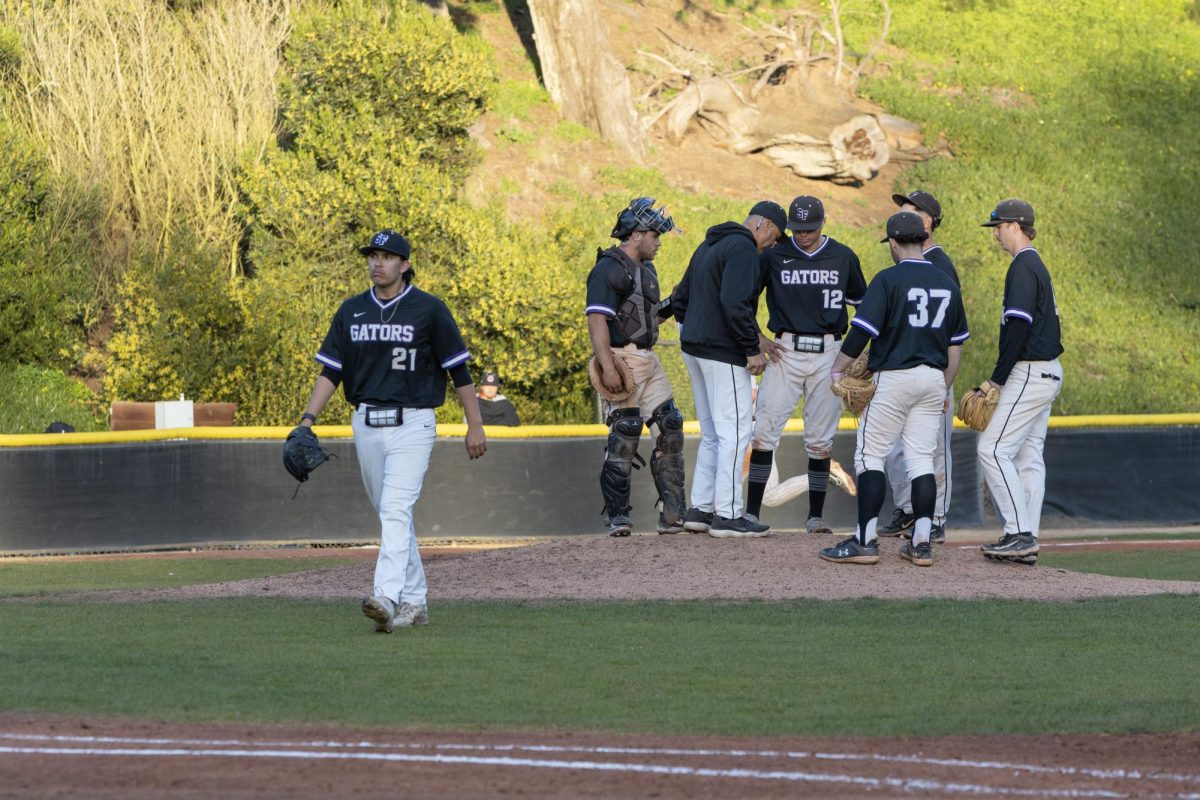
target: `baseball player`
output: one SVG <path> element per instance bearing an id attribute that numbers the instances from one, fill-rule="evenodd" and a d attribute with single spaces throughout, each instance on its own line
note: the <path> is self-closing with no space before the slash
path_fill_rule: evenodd
<path id="1" fill-rule="evenodd" d="M 948 404 L 939 427 L 937 448 L 933 457 L 937 492 L 931 537 L 933 543 L 943 543 L 945 539 L 945 518 L 950 504 L 952 485 L 950 444 L 953 426 L 955 403 L 952 387 L 948 396 Z M 942 247 L 934 241 L 934 231 L 940 226 L 943 216 L 940 204 L 932 194 L 917 189 L 906 195 L 894 194 L 892 199 L 902 210 L 915 213 L 923 219 L 928 236 L 922 256 L 950 276 L 956 286 L 960 286 L 960 280 L 953 263 Z M 885 469 L 891 486 L 895 511 L 890 523 L 878 529 L 879 536 L 910 536 L 915 519 L 912 512 L 910 484 L 904 469 L 903 449 L 899 442 L 885 461 Z"/>
<path id="2" fill-rule="evenodd" d="M 381 543 L 375 571 L 373 595 L 362 600 L 362 612 L 375 623 L 376 632 L 390 633 L 394 628 L 428 624 L 427 587 L 412 520 L 412 509 L 418 499 L 436 435 L 435 408 L 443 404 L 448 372 L 467 417 L 466 451 L 471 460 L 486 452 L 485 436 L 467 362 L 471 358 L 449 309 L 437 298 L 411 285 L 414 275 L 408 239 L 393 230 L 382 230 L 358 250 L 365 256 L 372 288 L 341 303 L 315 358 L 322 366 L 299 424 L 313 425 L 340 383 L 354 411 L 352 422 L 356 451 L 366 492 L 381 521 Z"/>
<path id="3" fill-rule="evenodd" d="M 833 442 L 841 412 L 841 401 L 829 390 L 829 373 L 848 323 L 847 306 L 858 306 L 867 287 L 857 255 L 848 247 L 821 233 L 825 219 L 823 205 L 817 197 L 801 196 L 792 201 L 787 218 L 791 237 L 764 250 L 760 257 L 760 286 L 765 289 L 769 318 L 767 328 L 774 334 L 772 363 L 763 375 L 756 403 L 747 493 L 746 514 L 757 521 L 782 431 L 801 396 L 805 399 L 803 412 L 805 445 L 808 455 L 808 484 L 809 508 L 805 527 L 809 533 L 833 533 L 822 515 L 829 480 Z"/>
<path id="4" fill-rule="evenodd" d="M 1004 536 L 995 544 L 981 546 L 986 557 L 1001 559 L 1017 559 L 1031 564 L 1039 551 L 1038 537 L 1045 486 L 1044 444 L 1052 404 L 1062 388 L 1063 372 L 1058 357 L 1063 351 L 1058 311 L 1050 275 L 1037 250 L 1030 245 L 1036 234 L 1033 208 L 1023 200 L 1011 199 L 1000 202 L 983 226 L 992 228 L 995 241 L 1012 257 L 1005 282 L 998 358 L 989 382 L 1000 389 L 1000 397 L 988 427 L 976 440 L 980 467 L 1004 524 Z"/>
<path id="5" fill-rule="evenodd" d="M 648 425 L 656 442 L 651 457 L 651 470 L 661 504 L 657 528 L 660 534 L 682 533 L 686 506 L 684 495 L 683 418 L 674 401 L 672 388 L 653 347 L 657 341 L 660 312 L 670 313 L 660 302 L 660 289 L 653 259 L 661 245 L 661 237 L 676 227 L 664 208 L 654 209 L 654 198 L 636 198 L 619 214 L 611 234 L 620 244 L 601 251 L 587 281 L 587 314 L 589 336 L 605 386 L 614 392 L 624 388 L 613 359 L 621 359 L 628 369 L 635 389 L 623 402 L 604 402 L 605 419 L 610 430 L 600 480 L 611 537 L 625 537 L 631 535 L 630 504 L 631 475 L 643 424 Z"/>
<path id="6" fill-rule="evenodd" d="M 701 436 L 691 490 L 691 505 L 684 520 L 685 528 L 723 538 L 767 536 L 769 527 L 743 515 L 741 470 L 752 429 L 751 375 L 760 375 L 767 364 L 755 318 L 758 290 L 758 253 L 784 236 L 788 218 L 782 207 L 768 200 L 754 205 L 744 223 L 726 222 L 709 228 L 704 241 L 696 250 L 672 298 L 673 310 L 680 323 L 681 350 L 691 381 Z"/>
<path id="7" fill-rule="evenodd" d="M 941 416 L 960 361 L 961 345 L 970 335 L 959 289 L 947 275 L 922 257 L 927 234 L 921 217 L 902 210 L 887 220 L 886 240 L 895 265 L 880 272 L 871 282 L 851 324 L 851 329 L 833 366 L 832 382 L 871 341 L 868 368 L 875 374 L 875 394 L 859 418 L 855 464 L 858 475 L 858 523 L 855 535 L 819 552 L 822 559 L 836 563 L 875 564 L 879 559 L 877 524 L 886 489 L 884 462 L 898 438 L 903 442 L 906 470 L 910 479 L 915 520 L 912 541 L 901 544 L 900 556 L 921 567 L 933 564 L 930 538 L 936 493 L 933 458 Z"/>

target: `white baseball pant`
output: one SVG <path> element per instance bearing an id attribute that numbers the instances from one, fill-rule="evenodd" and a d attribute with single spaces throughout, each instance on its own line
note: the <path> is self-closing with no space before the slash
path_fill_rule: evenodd
<path id="1" fill-rule="evenodd" d="M 694 468 L 690 498 L 691 506 L 728 518 L 736 518 L 742 516 L 742 466 L 751 437 L 753 410 L 751 401 L 752 381 L 748 369 L 723 362 L 695 357 L 684 352 L 683 356 L 691 382 L 697 417 L 701 430 L 701 438 Z"/>
<path id="2" fill-rule="evenodd" d="M 396 603 L 405 602 L 415 605 L 425 605 L 427 601 L 427 585 L 413 525 L 412 510 L 418 500 L 436 437 L 435 411 L 429 408 L 403 409 L 403 425 L 391 427 L 368 427 L 365 422 L 365 406 L 360 406 L 353 416 L 352 428 L 364 486 L 381 522 L 381 543 L 374 576 L 374 595 L 387 597 Z"/>
<path id="3" fill-rule="evenodd" d="M 1059 361 L 1018 361 L 1001 391 L 998 403 L 988 427 L 977 439 L 977 451 L 980 467 L 999 514 L 1004 518 L 1004 533 L 1031 533 L 1038 536 L 1045 488 L 1044 444 L 1052 405 L 1062 388 L 1062 371 Z"/>
<path id="4" fill-rule="evenodd" d="M 955 397 L 952 387 L 947 393 L 948 403 L 938 430 L 938 438 L 933 460 L 937 494 L 933 519 L 935 524 L 942 524 L 947 516 L 951 501 L 952 485 L 952 460 L 950 447 L 955 411 Z M 885 461 L 886 473 L 892 490 L 894 507 L 912 514 L 911 485 L 904 468 L 903 446 L 899 441 Z"/>
<path id="5" fill-rule="evenodd" d="M 883 470 L 887 458 L 898 438 L 902 443 L 906 473 L 910 482 L 917 477 L 933 473 L 933 456 L 946 392 L 944 372 L 926 365 L 903 370 L 883 371 L 875 375 L 876 391 L 870 403 L 859 419 L 855 464 L 857 475 L 869 470 Z"/>
<path id="6" fill-rule="evenodd" d="M 841 401 L 830 389 L 830 370 L 841 348 L 832 335 L 824 335 L 824 353 L 797 352 L 794 348 L 794 334 L 781 334 L 775 340 L 785 348 L 782 360 L 769 365 L 761 378 L 754 414 L 753 445 L 755 449 L 773 451 L 777 449 L 783 429 L 793 413 L 800 396 L 804 397 L 803 419 L 805 448 L 811 459 L 831 458 L 834 437 L 841 414 Z M 816 337 L 798 337 L 802 339 L 812 339 Z"/>

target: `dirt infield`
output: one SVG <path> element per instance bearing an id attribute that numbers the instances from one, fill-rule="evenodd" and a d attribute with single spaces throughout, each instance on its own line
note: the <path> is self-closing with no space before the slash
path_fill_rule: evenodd
<path id="1" fill-rule="evenodd" d="M 716 599 L 751 600 L 887 598 L 894 599 L 950 598 L 955 599 L 1009 598 L 1063 602 L 1105 596 L 1200 593 L 1200 582 L 1160 581 L 1086 574 L 1048 567 L 996 562 L 982 558 L 976 545 L 939 545 L 932 568 L 919 568 L 897 558 L 900 540 L 881 540 L 881 562 L 874 566 L 834 565 L 818 559 L 816 550 L 835 541 L 837 537 L 784 534 L 763 539 L 720 540 L 701 535 L 665 536 L 646 535 L 620 539 L 598 536 L 549 541 L 528 546 L 458 552 L 445 549 L 427 554 L 427 573 L 432 599 L 579 600 Z M 130 602 L 169 599 L 227 597 L 360 598 L 372 583 L 374 550 L 359 548 L 360 563 L 292 574 L 179 588 L 88 593 L 76 599 Z M 1135 543 L 1141 548 L 1200 546 L 1200 542 L 1146 542 Z M 1082 546 L 1066 542 L 1044 544 L 1046 548 Z M 1134 543 L 1108 542 L 1104 547 L 1121 547 Z"/>
<path id="2" fill-rule="evenodd" d="M 777 738 L 661 737 L 582 733 L 391 731 L 322 726 L 191 725 L 0 714 L 0 797 L 41 798 L 316 798 L 349 797 L 695 798 L 875 798 L 892 796 L 1069 798 L 1200 797 L 1200 734 L 1033 736 L 926 738 Z"/>

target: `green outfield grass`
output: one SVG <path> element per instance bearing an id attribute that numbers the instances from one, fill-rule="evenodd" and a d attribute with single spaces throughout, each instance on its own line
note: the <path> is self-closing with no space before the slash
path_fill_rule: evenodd
<path id="1" fill-rule="evenodd" d="M 1111 552 L 1089 552 L 1085 549 L 1072 550 L 1045 548 L 1039 556 L 1039 565 L 1113 576 L 1170 580 L 1200 581 L 1200 550 L 1135 550 Z"/>
<path id="2" fill-rule="evenodd" d="M 551 604 L 445 602 L 433 605 L 433 626 L 387 636 L 373 634 L 353 602 L 236 599 L 138 604 L 0 603 L 0 708 L 10 711 L 141 716 L 172 720 L 327 721 L 359 725 L 589 729 L 637 732 L 754 735 L 908 735 L 1195 730 L 1200 714 L 1200 643 L 1193 634 L 1196 597 L 1159 596 L 1057 604 L 1011 601 Z"/>
<path id="3" fill-rule="evenodd" d="M 333 567 L 353 563 L 358 559 L 314 557 L 310 558 L 211 558 L 114 559 L 110 560 L 0 562 L 0 596 L 51 595 L 84 591 L 170 587 L 261 577 Z"/>

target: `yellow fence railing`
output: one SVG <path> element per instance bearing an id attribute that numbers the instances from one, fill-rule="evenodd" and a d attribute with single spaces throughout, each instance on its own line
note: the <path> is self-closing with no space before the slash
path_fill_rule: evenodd
<path id="1" fill-rule="evenodd" d="M 105 444 L 186 440 L 211 440 L 284 439 L 291 428 L 271 426 L 200 427 L 152 430 L 85 432 L 61 434 L 0 434 L 0 447 L 62 446 L 88 444 Z M 1049 426 L 1054 429 L 1200 426 L 1200 413 L 1178 413 L 1174 414 L 1051 416 Z M 487 435 L 494 439 L 515 439 L 599 437 L 608 434 L 605 426 L 597 424 L 575 425 L 532 425 L 517 427 L 487 427 Z M 314 430 L 322 438 L 352 438 L 352 428 L 348 425 L 317 425 Z M 438 424 L 438 435 L 442 437 L 463 437 L 467 426 L 460 424 Z M 793 419 L 786 424 L 785 431 L 798 432 L 803 430 L 803 420 Z M 847 417 L 840 421 L 839 430 L 855 430 L 856 419 Z M 699 434 L 699 422 L 693 420 L 685 422 L 684 433 Z M 964 427 L 961 421 L 955 420 L 956 427 Z"/>

